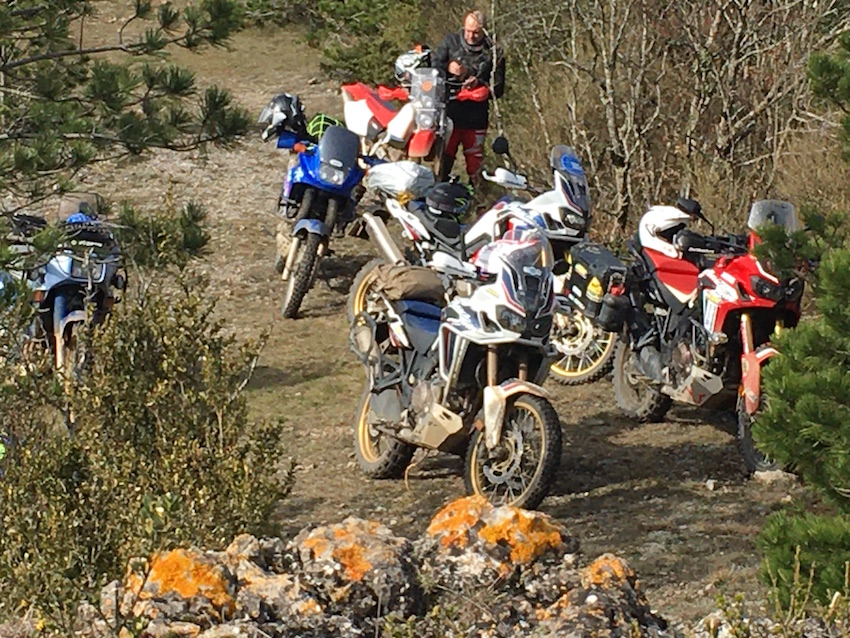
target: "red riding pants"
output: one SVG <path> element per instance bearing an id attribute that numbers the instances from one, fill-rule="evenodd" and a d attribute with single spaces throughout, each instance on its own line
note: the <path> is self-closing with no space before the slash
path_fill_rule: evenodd
<path id="1" fill-rule="evenodd" d="M 445 146 L 444 154 L 448 157 L 454 159 L 459 148 L 462 144 L 467 173 L 473 181 L 477 181 L 483 162 L 483 146 L 486 133 L 486 129 L 481 130 L 471 129 L 462 129 L 454 128 Z"/>

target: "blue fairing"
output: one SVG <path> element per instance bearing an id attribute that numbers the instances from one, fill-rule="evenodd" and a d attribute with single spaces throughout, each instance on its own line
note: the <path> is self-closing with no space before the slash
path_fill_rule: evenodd
<path id="1" fill-rule="evenodd" d="M 284 149 L 289 149 L 293 148 L 298 141 L 298 137 L 295 133 L 288 131 L 283 131 L 278 138 L 277 144 L 277 148 Z"/>
<path id="2" fill-rule="evenodd" d="M 288 172 L 285 179 L 282 194 L 284 198 L 288 198 L 295 185 L 300 184 L 318 189 L 332 194 L 350 197 L 354 188 L 361 180 L 364 174 L 363 170 L 357 166 L 351 169 L 342 184 L 337 185 L 323 180 L 319 177 L 321 162 L 317 146 L 311 144 L 303 151 L 298 154 L 298 162 Z M 278 148 L 292 148 L 298 140 L 294 133 L 284 132 L 278 137 Z"/>

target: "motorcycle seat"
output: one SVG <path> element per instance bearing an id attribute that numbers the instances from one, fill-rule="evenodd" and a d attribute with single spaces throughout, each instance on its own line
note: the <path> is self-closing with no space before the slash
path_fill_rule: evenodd
<path id="1" fill-rule="evenodd" d="M 462 239 L 463 229 L 461 224 L 457 220 L 447 216 L 433 214 L 423 205 L 408 207 L 411 211 L 420 220 L 437 243 L 447 247 L 453 252 L 460 252 L 462 245 Z"/>

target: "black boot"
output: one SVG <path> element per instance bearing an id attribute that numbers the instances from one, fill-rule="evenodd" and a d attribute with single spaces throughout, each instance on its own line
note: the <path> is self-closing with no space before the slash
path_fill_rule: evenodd
<path id="1" fill-rule="evenodd" d="M 450 175 L 456 158 L 444 155 L 441 162 L 440 175 L 439 173 L 438 180 L 439 182 L 443 182 L 448 181 Z"/>

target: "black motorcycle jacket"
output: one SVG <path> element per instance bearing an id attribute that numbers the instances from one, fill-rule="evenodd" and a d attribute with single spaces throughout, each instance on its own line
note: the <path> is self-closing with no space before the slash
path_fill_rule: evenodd
<path id="1" fill-rule="evenodd" d="M 494 46 L 491 40 L 486 36 L 479 45 L 469 45 L 465 42 L 462 32 L 458 31 L 446 35 L 434 54 L 433 65 L 448 79 L 459 83 L 474 75 L 480 83 L 489 86 L 491 97 L 500 98 L 504 92 L 505 74 L 505 60 L 500 49 Z M 482 130 L 487 128 L 489 123 L 489 101 L 451 100 L 447 106 L 447 114 L 453 121 L 455 128 Z M 460 76 L 448 74 L 448 66 L 451 61 L 457 61 L 466 69 L 466 73 Z M 496 60 L 494 73 L 494 56 Z"/>

